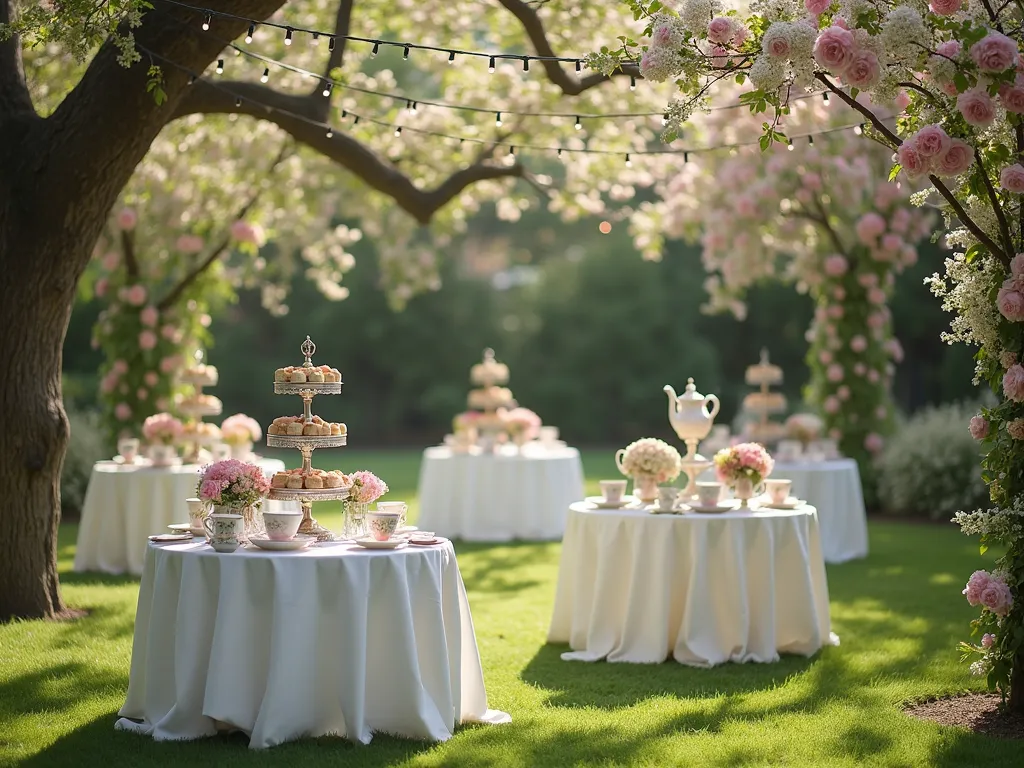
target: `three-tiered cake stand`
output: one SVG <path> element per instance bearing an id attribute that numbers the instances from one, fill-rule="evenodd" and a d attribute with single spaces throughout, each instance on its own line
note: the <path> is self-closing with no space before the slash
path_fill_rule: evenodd
<path id="1" fill-rule="evenodd" d="M 770 363 L 768 349 L 761 349 L 760 362 L 747 368 L 745 378 L 747 385 L 758 387 L 758 391 L 746 395 L 743 401 L 743 410 L 754 417 L 754 421 L 748 424 L 745 431 L 749 438 L 763 444 L 773 443 L 786 435 L 784 426 L 770 419 L 771 415 L 782 413 L 786 410 L 786 399 L 782 393 L 771 391 L 769 387 L 780 385 L 783 380 L 783 373 L 780 367 Z"/>
<path id="2" fill-rule="evenodd" d="M 272 500 L 300 501 L 303 517 L 298 533 L 316 536 L 318 541 L 332 541 L 336 538 L 333 533 L 319 524 L 312 516 L 312 503 L 331 500 L 342 501 L 348 498 L 349 488 L 341 488 L 303 489 L 271 488 L 268 498 Z M 296 435 L 274 435 L 267 433 L 266 438 L 268 447 L 298 449 L 302 457 L 302 471 L 304 475 L 311 471 L 311 455 L 316 448 L 337 448 L 347 445 L 347 435 L 316 436 Z M 303 424 L 312 424 L 311 405 L 314 395 L 341 395 L 343 382 L 307 382 L 301 383 L 274 381 L 274 393 L 280 395 L 299 395 L 303 402 Z M 302 368 L 313 369 L 312 356 L 317 348 L 308 335 L 300 347 L 305 358 Z"/>
<path id="3" fill-rule="evenodd" d="M 178 404 L 178 410 L 189 418 L 186 425 L 194 435 L 185 442 L 185 454 L 182 459 L 185 464 L 199 463 L 201 449 L 213 444 L 217 440 L 199 434 L 195 427 L 207 416 L 219 416 L 222 412 L 222 403 L 218 400 L 205 404 L 198 401 L 204 386 L 216 386 L 218 379 L 216 368 L 208 365 L 201 368 L 204 355 L 203 350 L 197 350 L 194 356 L 196 365 L 191 371 L 187 370 L 180 375 L 180 381 L 193 387 L 197 401 L 190 403 L 186 400 Z"/>

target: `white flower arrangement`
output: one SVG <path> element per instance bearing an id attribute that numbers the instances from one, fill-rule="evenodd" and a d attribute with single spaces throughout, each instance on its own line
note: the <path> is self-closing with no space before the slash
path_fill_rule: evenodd
<path id="1" fill-rule="evenodd" d="M 629 476 L 646 475 L 654 476 L 659 483 L 674 480 L 681 472 L 681 456 L 675 448 L 661 440 L 654 438 L 643 438 L 632 443 L 625 449 L 621 461 L 620 471 Z"/>

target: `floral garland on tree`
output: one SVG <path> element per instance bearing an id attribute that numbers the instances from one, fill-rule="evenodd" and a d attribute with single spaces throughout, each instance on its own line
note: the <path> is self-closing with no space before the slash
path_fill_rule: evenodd
<path id="1" fill-rule="evenodd" d="M 1019 8 L 1015 4 L 932 0 L 929 4 L 855 0 L 755 0 L 745 21 L 736 12 L 722 13 L 719 0 L 683 0 L 678 13 L 667 12 L 660 1 L 626 0 L 637 18 L 647 19 L 646 45 L 624 37 L 618 51 L 605 50 L 590 57 L 590 65 L 609 72 L 640 52 L 643 75 L 656 80 L 674 79 L 683 97 L 669 105 L 664 139 L 674 139 L 682 123 L 705 102 L 709 90 L 723 78 L 751 84 L 740 100 L 773 116 L 764 126 L 763 146 L 788 141 L 779 126 L 793 94 L 823 90 L 857 110 L 870 125 L 869 136 L 891 148 L 897 157 L 889 176 L 927 177 L 946 215 L 947 242 L 957 250 L 931 287 L 954 317 L 946 339 L 977 345 L 976 381 L 987 383 L 1003 401 L 982 413 L 973 430 L 987 450 L 981 467 L 994 507 L 957 514 L 963 533 L 982 536 L 983 548 L 996 541 L 1007 547 L 985 585 L 1002 593 L 987 601 L 979 577 L 964 593 L 984 608 L 973 629 L 979 640 L 965 656 L 982 655 L 971 671 L 986 676 L 990 688 L 999 690 L 1013 711 L 1024 711 L 1024 529 L 1024 421 L 1024 253 L 1024 110 L 1024 83 Z M 903 113 L 894 132 L 876 110 L 856 99 L 865 90 L 877 104 L 891 102 L 905 92 Z"/>

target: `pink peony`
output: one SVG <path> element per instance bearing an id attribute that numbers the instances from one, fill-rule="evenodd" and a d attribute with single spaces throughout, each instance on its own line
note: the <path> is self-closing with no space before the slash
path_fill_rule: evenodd
<path id="1" fill-rule="evenodd" d="M 996 638 L 994 634 L 990 633 L 985 633 L 981 640 L 981 644 L 983 648 L 988 649 L 992 647 L 995 643 Z"/>
<path id="2" fill-rule="evenodd" d="M 829 365 L 826 371 L 826 376 L 829 381 L 835 383 L 842 381 L 844 374 L 844 369 L 839 363 L 834 363 Z"/>
<path id="3" fill-rule="evenodd" d="M 962 592 L 966 597 L 970 605 L 975 606 L 981 604 L 981 594 L 987 587 L 992 578 L 987 571 L 979 570 L 972 574 L 966 586 Z"/>
<path id="4" fill-rule="evenodd" d="M 144 376 L 144 380 L 147 385 L 151 387 L 155 387 L 159 381 L 159 377 L 157 373 L 153 371 L 148 371 Z"/>
<path id="5" fill-rule="evenodd" d="M 1024 366 L 1017 364 L 1010 367 L 1004 375 L 1002 383 L 1003 393 L 1007 398 L 1016 402 L 1024 401 Z"/>
<path id="6" fill-rule="evenodd" d="M 188 254 L 193 254 L 201 252 L 204 246 L 204 241 L 202 237 L 192 234 L 184 234 L 179 237 L 176 242 L 176 248 L 183 253 Z"/>
<path id="7" fill-rule="evenodd" d="M 1006 426 L 1007 431 L 1014 440 L 1024 440 L 1024 419 L 1018 418 L 1008 422 Z"/>
<path id="8" fill-rule="evenodd" d="M 1012 594 L 1008 585 L 1000 579 L 993 576 L 980 594 L 980 601 L 983 606 L 998 616 L 1006 616 L 1013 604 Z"/>
<path id="9" fill-rule="evenodd" d="M 881 435 L 873 432 L 867 435 L 864 439 L 864 448 L 874 455 L 878 453 L 884 448 L 884 440 Z"/>
<path id="10" fill-rule="evenodd" d="M 938 125 L 929 125 L 920 129 L 915 136 L 915 143 L 918 153 L 924 158 L 928 159 L 941 156 L 951 147 L 952 140 L 944 130 Z"/>
<path id="11" fill-rule="evenodd" d="M 133 208 L 127 207 L 118 212 L 116 219 L 116 223 L 119 229 L 127 231 L 134 229 L 138 219 L 136 211 Z"/>
<path id="12" fill-rule="evenodd" d="M 385 482 L 371 472 L 364 470 L 358 470 L 351 475 L 353 482 L 350 498 L 359 502 L 373 502 L 388 492 L 389 488 Z"/>
<path id="13" fill-rule="evenodd" d="M 1024 322 L 1024 295 L 1017 291 L 1005 286 L 999 289 L 997 299 L 997 306 L 1000 313 L 1008 320 L 1012 322 Z"/>
<path id="14" fill-rule="evenodd" d="M 94 292 L 97 298 L 103 298 L 106 294 L 109 288 L 109 280 L 106 278 L 100 278 L 96 283 L 94 287 Z"/>
<path id="15" fill-rule="evenodd" d="M 886 229 L 886 223 L 884 218 L 879 214 L 875 212 L 870 212 L 863 215 L 856 223 L 856 232 L 859 240 L 865 245 L 870 246 L 874 244 L 876 240 Z"/>
<path id="16" fill-rule="evenodd" d="M 158 310 L 152 306 L 146 306 L 140 313 L 140 320 L 142 324 L 151 327 L 155 327 L 159 318 Z"/>
<path id="17" fill-rule="evenodd" d="M 116 269 L 119 263 L 119 256 L 117 252 L 111 251 L 103 256 L 102 263 L 103 268 L 108 271 L 112 271 Z"/>
<path id="18" fill-rule="evenodd" d="M 985 127 L 994 121 L 996 113 L 995 105 L 992 99 L 983 88 L 975 88 L 958 95 L 956 103 L 957 108 L 969 124 L 978 127 Z"/>
<path id="19" fill-rule="evenodd" d="M 842 74 L 850 64 L 854 53 L 854 37 L 850 31 L 839 26 L 834 25 L 827 28 L 820 33 L 814 45 L 814 57 L 819 65 L 835 74 Z"/>
<path id="20" fill-rule="evenodd" d="M 858 334 L 853 337 L 850 342 L 850 347 L 854 352 L 861 353 L 866 350 L 868 345 L 867 340 L 863 335 Z"/>
<path id="21" fill-rule="evenodd" d="M 959 139 L 953 139 L 950 148 L 939 159 L 935 167 L 935 171 L 937 175 L 949 177 L 960 175 L 968 170 L 974 162 L 974 153 L 970 145 Z"/>
<path id="22" fill-rule="evenodd" d="M 158 339 L 156 335 L 153 331 L 147 329 L 139 333 L 138 340 L 139 349 L 146 351 L 154 349 L 157 345 Z"/>
<path id="23" fill-rule="evenodd" d="M 126 421 L 131 417 L 132 413 L 130 406 L 127 403 L 121 402 L 115 405 L 114 414 L 117 419 L 121 421 Z"/>
<path id="24" fill-rule="evenodd" d="M 831 277 L 839 277 L 845 274 L 848 269 L 848 261 L 841 255 L 835 254 L 825 258 L 824 267 L 825 274 Z"/>
<path id="25" fill-rule="evenodd" d="M 864 49 L 854 52 L 842 78 L 852 87 L 864 89 L 872 88 L 878 81 L 880 76 L 880 66 L 877 56 L 872 51 Z"/>
<path id="26" fill-rule="evenodd" d="M 1000 174 L 1000 185 L 1004 190 L 1014 193 L 1024 193 L 1024 166 L 1017 163 L 1003 168 Z"/>
<path id="27" fill-rule="evenodd" d="M 969 431 L 972 437 L 977 440 L 982 440 L 989 434 L 990 428 L 990 422 L 981 415 L 975 415 L 970 420 L 969 427 Z"/>
<path id="28" fill-rule="evenodd" d="M 139 284 L 135 284 L 127 288 L 124 293 L 126 301 L 134 306 L 141 306 L 146 302 L 147 292 L 145 287 Z"/>
<path id="29" fill-rule="evenodd" d="M 825 12 L 831 6 L 831 0 L 804 0 L 805 9 L 810 13 L 816 16 L 819 16 Z"/>
<path id="30" fill-rule="evenodd" d="M 990 32 L 986 36 L 972 46 L 969 51 L 970 57 L 982 72 L 999 73 L 1018 64 L 1019 52 L 1015 41 L 1007 36 L 997 32 Z"/>
<path id="31" fill-rule="evenodd" d="M 915 142 L 908 140 L 902 143 L 897 150 L 897 160 L 908 177 L 913 179 L 925 174 L 928 172 L 928 162 L 918 151 Z"/>
<path id="32" fill-rule="evenodd" d="M 824 401 L 823 406 L 826 413 L 831 414 L 835 414 L 839 412 L 841 405 L 840 401 L 834 396 L 829 395 Z"/>
<path id="33" fill-rule="evenodd" d="M 959 11 L 963 4 L 963 0 L 932 0 L 929 4 L 929 8 L 934 14 L 947 16 L 951 15 Z"/>

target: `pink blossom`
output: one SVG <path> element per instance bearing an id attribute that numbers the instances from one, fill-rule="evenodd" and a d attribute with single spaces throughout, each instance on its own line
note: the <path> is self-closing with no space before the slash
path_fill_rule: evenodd
<path id="1" fill-rule="evenodd" d="M 112 271 L 118 267 L 120 257 L 117 252 L 111 251 L 104 255 L 101 263 L 104 269 L 108 271 Z"/>
<path id="2" fill-rule="evenodd" d="M 121 402 L 115 406 L 114 413 L 116 418 L 121 421 L 126 421 L 131 417 L 132 413 L 130 406 L 127 403 Z"/>
<path id="3" fill-rule="evenodd" d="M 373 502 L 389 491 L 387 484 L 371 472 L 364 470 L 360 470 L 351 474 L 353 482 L 350 498 L 360 502 Z"/>
<path id="4" fill-rule="evenodd" d="M 168 340 L 174 340 L 177 333 L 177 330 L 175 326 L 171 324 L 166 324 L 161 327 L 160 333 L 163 337 Z"/>
<path id="5" fill-rule="evenodd" d="M 862 353 L 867 349 L 868 343 L 866 338 L 862 335 L 858 334 L 853 337 L 850 341 L 850 349 L 857 353 Z"/>
<path id="6" fill-rule="evenodd" d="M 100 380 L 100 389 L 103 394 L 109 394 L 113 392 L 118 381 L 116 373 L 110 372 Z"/>
<path id="7" fill-rule="evenodd" d="M 666 47 L 671 43 L 673 35 L 671 27 L 667 24 L 661 24 L 654 29 L 651 39 L 653 47 Z M 240 220 L 232 223 L 231 233 L 232 237 L 243 242 L 247 241 L 245 237 L 236 233 L 236 226 L 241 225 L 249 226 L 246 222 Z"/>
<path id="8" fill-rule="evenodd" d="M 838 16 L 833 19 L 833 25 L 842 29 L 849 30 L 849 25 L 846 19 L 842 16 Z"/>
<path id="9" fill-rule="evenodd" d="M 163 358 L 160 362 L 159 366 L 162 373 L 169 374 L 173 372 L 180 364 L 180 358 L 176 355 L 171 355 Z"/>
<path id="10" fill-rule="evenodd" d="M 848 269 L 848 261 L 841 255 L 835 254 L 825 258 L 824 267 L 825 274 L 831 277 L 839 277 L 845 274 Z"/>
<path id="11" fill-rule="evenodd" d="M 1024 418 L 1019 418 L 1009 421 L 1006 425 L 1007 431 L 1014 440 L 1024 440 Z"/>
<path id="12" fill-rule="evenodd" d="M 136 392 L 136 397 L 141 401 L 147 400 L 148 395 L 148 391 L 143 387 L 139 387 Z"/>
<path id="13" fill-rule="evenodd" d="M 935 171 L 937 175 L 949 177 L 960 175 L 968 170 L 974 162 L 974 153 L 970 145 L 959 139 L 953 139 L 950 148 L 939 159 L 935 167 Z"/>
<path id="14" fill-rule="evenodd" d="M 1018 291 L 1007 287 L 1005 283 L 1004 286 L 999 289 L 997 297 L 997 307 L 1000 313 L 1008 320 L 1012 322 L 1024 322 L 1024 294 Z"/>
<path id="15" fill-rule="evenodd" d="M 176 248 L 183 253 L 188 254 L 192 254 L 202 252 L 204 245 L 204 241 L 202 237 L 192 234 L 184 234 L 179 237 L 176 242 Z"/>
<path id="16" fill-rule="evenodd" d="M 918 153 L 924 158 L 929 159 L 940 156 L 948 150 L 951 144 L 952 140 L 940 125 L 933 124 L 921 128 L 915 136 L 915 143 Z"/>
<path id="17" fill-rule="evenodd" d="M 845 401 L 849 400 L 851 393 L 849 386 L 845 385 L 841 385 L 841 386 L 837 388 L 837 396 L 840 400 Z"/>
<path id="18" fill-rule="evenodd" d="M 957 40 L 949 40 L 940 44 L 936 49 L 936 53 L 941 56 L 951 59 L 955 59 L 960 53 L 962 49 L 961 43 Z"/>
<path id="19" fill-rule="evenodd" d="M 862 287 L 869 288 L 878 285 L 878 276 L 873 273 L 865 273 L 858 275 L 858 281 Z"/>
<path id="20" fill-rule="evenodd" d="M 986 36 L 972 46 L 969 51 L 970 57 L 982 72 L 999 73 L 1017 64 L 1019 53 L 1016 42 L 1007 36 L 997 32 L 990 32 Z"/>
<path id="21" fill-rule="evenodd" d="M 885 219 L 879 214 L 875 212 L 869 212 L 862 215 L 856 224 L 856 231 L 858 238 L 862 244 L 869 246 L 873 245 L 878 237 L 885 231 L 886 227 Z"/>
<path id="22" fill-rule="evenodd" d="M 117 375 L 121 375 L 127 372 L 129 368 L 127 362 L 123 359 L 118 358 L 114 361 L 112 365 L 112 369 Z"/>
<path id="23" fill-rule="evenodd" d="M 170 404 L 166 397 L 161 397 L 156 400 L 155 405 L 159 410 L 166 410 L 169 408 Z"/>
<path id="24" fill-rule="evenodd" d="M 884 448 L 884 440 L 881 435 L 873 432 L 867 435 L 864 440 L 864 448 L 874 455 L 878 453 Z"/>
<path id="25" fill-rule="evenodd" d="M 888 414 L 886 409 L 884 405 L 879 405 L 875 411 L 875 417 L 879 420 L 884 420 Z"/>
<path id="26" fill-rule="evenodd" d="M 116 223 L 119 229 L 126 231 L 134 229 L 138 219 L 136 211 L 133 208 L 127 207 L 119 211 L 116 217 Z"/>
<path id="27" fill-rule="evenodd" d="M 1003 168 L 1000 174 L 1000 186 L 1007 191 L 1013 193 L 1024 193 L 1024 166 L 1018 163 Z"/>
<path id="28" fill-rule="evenodd" d="M 259 245 L 259 238 L 257 230 L 255 226 L 243 220 L 238 220 L 233 222 L 230 228 L 231 237 L 239 242 Z M 664 32 L 670 39 L 671 35 L 671 31 L 668 27 L 663 25 L 656 30 L 655 37 L 659 31 Z"/>
<path id="29" fill-rule="evenodd" d="M 829 365 L 826 371 L 826 376 L 829 381 L 835 383 L 842 381 L 844 374 L 844 369 L 839 363 L 834 363 Z"/>
<path id="30" fill-rule="evenodd" d="M 1024 254 L 1016 254 L 1011 261 L 1010 266 L 1011 274 L 1016 277 L 1024 274 Z"/>
<path id="31" fill-rule="evenodd" d="M 880 66 L 876 54 L 866 49 L 861 49 L 854 52 L 842 78 L 851 86 L 864 89 L 871 88 L 878 82 L 880 75 Z"/>
<path id="32" fill-rule="evenodd" d="M 842 306 L 836 305 L 832 305 L 828 307 L 827 312 L 829 318 L 835 320 L 841 319 L 844 315 L 844 311 Z"/>
<path id="33" fill-rule="evenodd" d="M 788 59 L 791 53 L 791 49 L 788 38 L 780 35 L 771 38 L 765 50 L 768 55 L 782 59 Z"/>
<path id="34" fill-rule="evenodd" d="M 107 293 L 109 286 L 109 280 L 106 278 L 99 278 L 94 287 L 95 295 L 99 298 L 103 298 Z"/>
<path id="35" fill-rule="evenodd" d="M 989 434 L 990 428 L 990 422 L 981 415 L 975 415 L 970 420 L 969 427 L 969 431 L 972 437 L 977 440 L 982 440 Z"/>
<path id="36" fill-rule="evenodd" d="M 144 376 L 144 380 L 147 385 L 151 387 L 155 387 L 159 381 L 159 377 L 157 373 L 153 371 L 148 371 Z"/>
<path id="37" fill-rule="evenodd" d="M 898 339 L 892 338 L 885 343 L 885 350 L 894 361 L 898 363 L 903 361 L 904 355 L 904 351 Z"/>
<path id="38" fill-rule="evenodd" d="M 970 605 L 975 606 L 981 604 L 981 594 L 988 586 L 991 580 L 990 574 L 986 571 L 982 570 L 978 570 L 973 573 L 969 579 L 966 586 L 962 592 L 966 597 Z"/>
<path id="39" fill-rule="evenodd" d="M 1008 585 L 1000 579 L 993 576 L 980 594 L 980 601 L 983 606 L 998 616 L 1006 616 L 1013 604 L 1012 594 Z"/>
<path id="40" fill-rule="evenodd" d="M 992 647 L 995 643 L 996 637 L 993 633 L 985 633 L 981 640 L 981 644 L 983 648 L 988 649 Z"/>
<path id="41" fill-rule="evenodd" d="M 964 92 L 957 97 L 956 106 L 967 122 L 975 127 L 985 127 L 994 121 L 996 113 L 995 104 L 984 88 L 975 88 Z"/>
<path id="42" fill-rule="evenodd" d="M 846 290 L 841 286 L 835 286 L 832 292 L 833 298 L 837 301 L 841 302 L 841 301 L 845 300 L 846 294 Z"/>
<path id="43" fill-rule="evenodd" d="M 902 113 L 909 105 L 911 100 L 910 97 L 906 91 L 901 89 L 897 94 L 894 103 L 898 110 Z"/>
<path id="44" fill-rule="evenodd" d="M 727 17 L 715 17 L 708 25 L 707 37 L 710 42 L 724 45 L 729 42 L 734 33 L 734 21 Z"/>
<path id="45" fill-rule="evenodd" d="M 136 284 L 127 288 L 124 293 L 126 302 L 134 306 L 141 306 L 145 303 L 147 295 L 146 288 L 140 284 Z"/>
<path id="46" fill-rule="evenodd" d="M 874 369 L 869 369 L 867 376 L 869 382 L 873 383 L 877 383 L 880 379 L 880 375 L 878 371 Z"/>
<path id="47" fill-rule="evenodd" d="M 744 217 L 749 217 L 755 215 L 757 211 L 756 203 L 749 195 L 740 195 L 735 198 L 735 203 L 734 203 L 737 214 Z"/>
<path id="48" fill-rule="evenodd" d="M 867 295 L 868 299 L 872 304 L 881 305 L 886 302 L 886 294 L 884 290 L 878 287 L 874 287 L 868 290 Z"/>
<path id="49" fill-rule="evenodd" d="M 941 90 L 948 96 L 955 98 L 959 92 L 957 85 L 952 81 L 950 81 L 945 83 L 940 86 Z"/>
<path id="50" fill-rule="evenodd" d="M 1008 369 L 1004 375 L 1002 383 L 1003 394 L 1009 399 L 1018 402 L 1024 401 L 1024 366 L 1017 364 Z"/>
<path id="51" fill-rule="evenodd" d="M 821 364 L 826 365 L 832 362 L 833 358 L 832 353 L 828 350 L 821 350 L 818 355 L 818 358 Z"/>
<path id="52" fill-rule="evenodd" d="M 853 57 L 854 51 L 854 37 L 850 31 L 834 24 L 820 33 L 814 45 L 814 57 L 819 65 L 835 74 L 842 74 L 849 65 Z"/>
<path id="53" fill-rule="evenodd" d="M 805 9 L 810 13 L 816 16 L 819 16 L 829 8 L 831 4 L 831 0 L 804 0 Z"/>
<path id="54" fill-rule="evenodd" d="M 951 15 L 959 11 L 963 4 L 963 0 L 932 0 L 929 4 L 929 8 L 934 14 L 947 16 Z"/>
<path id="55" fill-rule="evenodd" d="M 801 178 L 801 183 L 803 184 L 804 188 L 813 191 L 820 191 L 822 188 L 822 183 L 821 176 L 816 173 L 804 173 Z"/>
<path id="56" fill-rule="evenodd" d="M 867 368 L 864 363 L 860 362 L 856 362 L 853 368 L 855 375 L 863 377 L 866 374 Z"/>
<path id="57" fill-rule="evenodd" d="M 893 233 L 889 233 L 882 238 L 881 245 L 883 249 L 891 254 L 894 254 L 903 248 L 904 242 L 902 238 L 897 234 Z"/>
<path id="58" fill-rule="evenodd" d="M 830 414 L 834 414 L 838 413 L 841 407 L 840 401 L 834 396 L 829 395 L 824 401 L 823 406 L 826 413 Z"/>
<path id="59" fill-rule="evenodd" d="M 140 312 L 140 320 L 143 325 L 153 327 L 157 324 L 159 317 L 158 310 L 152 306 L 148 306 Z"/>
<path id="60" fill-rule="evenodd" d="M 999 89 L 999 94 L 1002 105 L 1007 112 L 1018 114 L 1024 114 L 1024 86 L 1020 82 L 1020 75 L 1017 80 L 1013 85 L 1002 85 Z"/>
<path id="61" fill-rule="evenodd" d="M 146 351 L 154 349 L 157 345 L 158 339 L 156 335 L 153 331 L 147 329 L 140 332 L 138 339 L 139 349 Z"/>
<path id="62" fill-rule="evenodd" d="M 890 226 L 893 232 L 900 234 L 906 234 L 910 226 L 911 220 L 911 214 L 906 208 L 898 208 L 892 215 Z"/>
<path id="63" fill-rule="evenodd" d="M 741 47 L 748 39 L 750 35 L 749 31 L 745 26 L 739 25 L 732 38 L 732 46 L 737 49 Z"/>
<path id="64" fill-rule="evenodd" d="M 928 163 L 926 159 L 921 156 L 914 142 L 907 140 L 902 143 L 897 150 L 897 159 L 902 168 L 910 178 L 916 178 L 928 172 Z"/>

